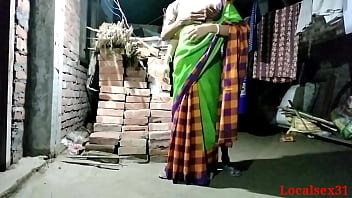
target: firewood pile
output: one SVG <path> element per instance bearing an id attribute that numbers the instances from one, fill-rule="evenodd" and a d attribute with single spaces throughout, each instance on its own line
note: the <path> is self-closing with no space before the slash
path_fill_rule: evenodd
<path id="1" fill-rule="evenodd" d="M 170 81 L 167 74 L 168 66 L 164 66 L 163 47 L 157 48 L 147 43 L 141 38 L 135 38 L 131 37 L 133 29 L 129 28 L 124 28 L 122 24 L 103 24 L 98 32 L 97 50 L 99 51 L 98 61 L 99 63 L 99 80 L 100 90 L 96 121 L 94 125 L 94 132 L 90 135 L 89 142 L 86 147 L 86 150 L 104 151 L 104 152 L 115 153 L 121 156 L 141 156 L 152 160 L 165 161 L 169 144 L 171 125 L 171 115 L 172 99 L 170 94 L 171 88 Z"/>

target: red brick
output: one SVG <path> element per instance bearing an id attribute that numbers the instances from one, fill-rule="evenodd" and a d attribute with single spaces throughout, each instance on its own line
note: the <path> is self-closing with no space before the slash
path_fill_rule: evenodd
<path id="1" fill-rule="evenodd" d="M 123 124 L 123 117 L 119 117 L 105 116 L 97 116 L 96 119 L 97 123 L 112 124 Z"/>
<path id="2" fill-rule="evenodd" d="M 18 1 L 18 9 L 21 9 L 19 10 L 23 13 L 21 14 L 28 13 L 29 13 L 30 9 L 30 4 L 29 2 L 31 1 L 25 0 L 22 0 Z"/>
<path id="3" fill-rule="evenodd" d="M 149 117 L 149 122 L 152 123 L 168 123 L 172 122 L 172 119 L 170 118 L 161 118 L 151 117 L 150 119 Z"/>
<path id="4" fill-rule="evenodd" d="M 123 58 L 121 54 L 115 51 L 108 49 L 101 49 L 100 52 L 100 54 L 98 58 L 101 61 L 122 61 L 123 59 Z"/>
<path id="5" fill-rule="evenodd" d="M 72 90 L 67 89 L 63 89 L 62 94 L 62 96 L 68 98 L 72 98 L 76 97 L 76 92 Z"/>
<path id="6" fill-rule="evenodd" d="M 100 68 L 99 70 L 100 74 L 114 74 L 119 76 L 119 78 L 123 78 L 123 69 L 121 69 L 113 67 L 103 67 L 105 68 Z"/>
<path id="7" fill-rule="evenodd" d="M 16 35 L 20 37 L 21 38 L 26 40 L 27 39 L 27 35 L 28 35 L 27 31 L 24 30 L 20 25 L 16 25 Z"/>
<path id="8" fill-rule="evenodd" d="M 128 146 L 130 147 L 119 147 L 118 150 L 118 154 L 123 156 L 124 155 L 140 155 L 145 154 L 147 153 L 146 148 L 147 147 L 132 147 Z"/>
<path id="9" fill-rule="evenodd" d="M 27 65 L 27 56 L 24 56 L 20 54 L 17 52 L 15 52 L 15 60 L 17 64 L 23 65 Z"/>
<path id="10" fill-rule="evenodd" d="M 99 81 L 99 86 L 123 86 L 123 81 L 110 81 L 104 80 L 106 81 Z"/>
<path id="11" fill-rule="evenodd" d="M 22 54 L 27 54 L 27 40 L 22 39 L 18 37 L 16 40 L 16 47 L 20 52 Z"/>
<path id="12" fill-rule="evenodd" d="M 136 77 L 125 77 L 124 79 L 125 81 L 138 82 L 146 82 L 146 78 L 144 78 L 138 77 L 140 78 Z"/>
<path id="13" fill-rule="evenodd" d="M 105 93 L 121 94 L 125 94 L 126 91 L 124 87 L 118 86 L 101 86 L 100 91 L 100 92 Z"/>
<path id="14" fill-rule="evenodd" d="M 95 123 L 94 126 L 94 131 L 97 132 L 121 132 L 122 130 L 122 126 L 118 124 L 109 124 Z"/>
<path id="15" fill-rule="evenodd" d="M 167 156 L 168 154 L 169 149 L 167 148 L 162 149 L 156 148 L 152 149 L 149 149 L 149 155 L 154 156 Z"/>
<path id="16" fill-rule="evenodd" d="M 108 109 L 98 109 L 97 111 L 97 115 L 100 116 L 109 116 L 122 117 L 124 113 L 124 110 L 120 110 Z"/>
<path id="17" fill-rule="evenodd" d="M 170 140 L 168 139 L 164 140 L 149 140 L 149 148 L 154 149 L 164 149 L 168 148 L 170 144 Z"/>
<path id="18" fill-rule="evenodd" d="M 145 139 L 121 139 L 120 144 L 121 147 L 146 147 L 147 143 L 147 140 Z"/>
<path id="19" fill-rule="evenodd" d="M 123 75 L 121 74 L 99 74 L 99 80 L 102 81 L 119 81 L 123 80 Z"/>
<path id="20" fill-rule="evenodd" d="M 114 153 L 115 147 L 115 145 L 107 145 L 91 144 L 89 143 L 85 145 L 85 151 L 98 151 L 110 153 Z"/>
<path id="21" fill-rule="evenodd" d="M 99 101 L 98 106 L 98 108 L 113 109 L 124 110 L 125 107 L 125 103 L 123 102 L 107 101 Z"/>
<path id="22" fill-rule="evenodd" d="M 127 125 L 122 127 L 122 132 L 135 131 L 148 131 L 148 126 L 143 126 L 131 125 Z"/>
<path id="23" fill-rule="evenodd" d="M 148 118 L 134 118 L 130 119 L 124 119 L 124 125 L 144 125 L 148 124 Z"/>
<path id="24" fill-rule="evenodd" d="M 134 68 L 128 67 L 126 70 L 126 76 L 130 77 L 139 78 L 146 78 L 147 74 L 147 73 L 144 69 L 138 68 L 140 69 L 136 69 Z"/>
<path id="25" fill-rule="evenodd" d="M 26 85 L 24 83 L 20 82 L 17 82 L 16 81 L 14 90 L 16 93 L 21 92 L 25 92 Z"/>
<path id="26" fill-rule="evenodd" d="M 117 144 L 119 141 L 121 133 L 115 132 L 94 132 L 96 133 L 92 133 L 89 138 L 89 142 L 92 144 L 109 145 L 117 145 Z"/>
<path id="27" fill-rule="evenodd" d="M 25 111 L 23 107 L 17 107 L 13 108 L 13 119 L 16 121 L 23 121 L 25 118 Z"/>
<path id="28" fill-rule="evenodd" d="M 99 67 L 102 68 L 109 67 L 116 68 L 122 71 L 124 71 L 123 62 L 123 60 L 99 60 Z"/>
<path id="29" fill-rule="evenodd" d="M 151 117 L 155 117 L 166 118 L 171 118 L 172 116 L 172 115 L 171 111 L 159 110 L 151 110 Z"/>
<path id="30" fill-rule="evenodd" d="M 125 118 L 140 118 L 149 117 L 150 115 L 150 109 L 143 109 L 139 110 L 126 110 L 124 113 Z"/>
<path id="31" fill-rule="evenodd" d="M 163 93 L 156 95 L 152 95 L 152 97 L 151 102 L 154 103 L 167 103 L 172 102 L 172 98 L 169 93 Z"/>
<path id="32" fill-rule="evenodd" d="M 152 140 L 169 140 L 171 136 L 171 131 L 149 131 L 149 139 Z"/>
<path id="33" fill-rule="evenodd" d="M 63 80 L 67 82 L 76 82 L 77 80 L 73 75 L 67 74 L 64 73 L 63 76 Z"/>
<path id="34" fill-rule="evenodd" d="M 126 110 L 133 110 L 144 109 L 148 109 L 149 107 L 149 103 L 125 103 L 125 106 Z"/>
<path id="35" fill-rule="evenodd" d="M 171 111 L 172 107 L 173 104 L 170 102 L 166 103 L 151 103 L 150 105 L 150 109 L 155 110 L 167 110 Z"/>
<path id="36" fill-rule="evenodd" d="M 172 123 L 149 123 L 149 131 L 166 131 L 171 130 L 172 125 L 170 124 Z"/>
<path id="37" fill-rule="evenodd" d="M 150 101 L 150 97 L 134 96 L 127 96 L 126 99 L 126 103 L 149 103 Z"/>
<path id="38" fill-rule="evenodd" d="M 140 139 L 142 138 L 147 139 L 148 137 L 148 132 L 146 131 L 124 131 L 126 132 L 122 132 L 121 135 L 121 139 Z"/>
<path id="39" fill-rule="evenodd" d="M 100 99 L 105 100 L 120 101 L 125 101 L 125 94 L 112 94 L 100 93 L 99 96 Z"/>
<path id="40" fill-rule="evenodd" d="M 22 80 L 26 80 L 27 78 L 27 74 L 23 71 L 16 71 L 15 74 L 16 74 L 16 78 Z"/>
<path id="41" fill-rule="evenodd" d="M 124 73 L 123 62 L 121 61 L 99 61 L 99 73 L 102 74 L 116 74 L 123 75 Z"/>
<path id="42" fill-rule="evenodd" d="M 127 95 L 136 96 L 150 96 L 151 92 L 150 89 L 126 89 L 126 93 Z"/>
<path id="43" fill-rule="evenodd" d="M 129 88 L 140 88 L 144 89 L 142 88 L 146 89 L 147 87 L 147 82 L 140 82 L 128 81 L 124 81 L 124 87 Z"/>
<path id="44" fill-rule="evenodd" d="M 24 98 L 18 97 L 19 96 L 16 97 L 15 95 L 14 100 L 14 105 L 17 106 L 23 106 L 25 102 Z"/>

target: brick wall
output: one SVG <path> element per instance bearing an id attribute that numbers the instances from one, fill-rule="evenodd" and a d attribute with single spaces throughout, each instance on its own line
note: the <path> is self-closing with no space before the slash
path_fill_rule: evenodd
<path id="1" fill-rule="evenodd" d="M 69 132 L 75 130 L 84 124 L 88 109 L 88 99 L 86 90 L 85 86 L 87 78 L 87 70 L 84 66 L 80 65 L 79 56 L 80 25 L 80 0 L 70 0 L 66 1 L 65 20 L 64 50 L 63 80 L 62 101 L 61 122 L 62 120 L 62 136 L 66 135 L 68 131 Z"/>
<path id="2" fill-rule="evenodd" d="M 24 125 L 25 111 L 24 107 L 25 101 L 25 93 L 27 78 L 27 57 L 28 53 L 27 42 L 28 33 L 29 19 L 30 5 L 29 0 L 17 0 L 16 3 L 15 31 L 15 53 L 14 68 L 13 95 L 12 118 L 12 146 L 11 148 L 12 162 L 15 163 L 22 157 L 23 153 L 23 141 Z"/>

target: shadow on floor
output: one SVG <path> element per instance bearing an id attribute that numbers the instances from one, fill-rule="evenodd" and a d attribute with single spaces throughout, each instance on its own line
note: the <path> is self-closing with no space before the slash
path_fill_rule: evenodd
<path id="1" fill-rule="evenodd" d="M 244 172 L 241 177 L 232 177 L 224 172 L 222 172 L 215 177 L 211 183 L 210 188 L 238 188 L 247 190 L 256 193 L 276 196 L 280 196 L 280 186 L 285 186 L 285 189 L 292 187 L 309 187 L 309 185 L 313 185 L 316 187 L 334 187 L 337 185 L 346 185 L 349 187 L 348 191 L 349 195 L 352 195 L 352 151 L 337 152 L 316 154 L 311 154 L 295 156 L 289 156 L 277 159 L 262 159 L 251 161 L 244 161 L 233 164 Z"/>

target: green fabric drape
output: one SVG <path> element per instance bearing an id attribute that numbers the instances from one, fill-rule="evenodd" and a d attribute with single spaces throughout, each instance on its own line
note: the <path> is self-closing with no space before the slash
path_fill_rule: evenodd
<path id="1" fill-rule="evenodd" d="M 218 104 L 220 92 L 220 87 L 222 68 L 222 60 L 219 52 L 225 41 L 224 37 L 220 37 L 206 64 L 201 77 L 198 82 L 199 89 L 200 105 L 202 121 L 205 149 L 213 148 L 216 144 L 216 125 L 218 118 Z M 202 56 L 203 56 L 215 35 L 216 34 L 210 33 L 203 38 L 198 40 L 191 40 L 187 39 L 187 33 L 197 25 L 188 25 L 179 32 L 179 42 L 175 52 L 174 65 L 174 97 L 177 97 L 181 90 L 185 82 Z M 231 3 L 226 3 L 224 6 L 221 18 L 217 21 L 213 23 L 218 24 L 229 23 L 231 24 L 240 22 L 242 19 L 235 7 Z"/>

